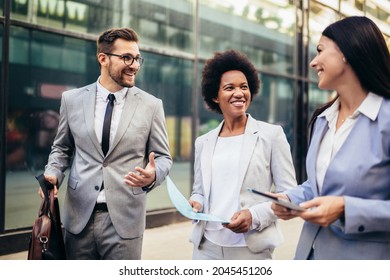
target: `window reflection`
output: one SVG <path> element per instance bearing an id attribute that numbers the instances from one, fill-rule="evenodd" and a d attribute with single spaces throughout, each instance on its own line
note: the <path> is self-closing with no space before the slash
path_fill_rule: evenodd
<path id="1" fill-rule="evenodd" d="M 204 58 L 209 58 L 216 50 L 225 50 L 231 48 L 237 49 L 243 51 L 251 58 L 253 63 L 263 71 L 282 73 L 292 73 L 294 35 L 295 21 L 295 8 L 290 2 L 282 0 L 278 1 L 224 1 L 202 0 L 200 3 L 200 55 Z"/>
<path id="2" fill-rule="evenodd" d="M 308 115 L 310 119 L 314 112 L 319 106 L 320 106 L 331 100 L 335 95 L 335 93 L 331 91 L 326 91 L 319 89 L 317 84 L 311 83 L 309 86 L 309 110 Z"/>
<path id="3" fill-rule="evenodd" d="M 20 27 L 11 26 L 10 33 L 9 73 L 8 112 L 6 123 L 6 192 L 6 229 L 29 226 L 35 217 L 37 206 L 39 202 L 34 176 L 42 172 L 58 127 L 58 115 L 61 93 L 66 90 L 83 85 L 96 80 L 97 74 L 94 42 L 87 41 Z M 93 64 L 88 62 L 93 60 Z"/>
<path id="4" fill-rule="evenodd" d="M 316 2 L 320 3 L 326 6 L 334 9 L 338 9 L 339 1 L 337 0 L 317 0 Z M 311 1 L 309 2 L 314 2 L 315 1 Z M 351 0 L 346 0 L 349 1 Z M 313 3 L 309 3 L 311 4 Z"/>
<path id="5" fill-rule="evenodd" d="M 149 0 L 145 1 L 135 0 L 137 1 L 132 0 L 129 4 L 132 17 L 129 24 L 136 30 L 142 30 L 141 36 L 144 44 L 158 45 L 173 50 L 192 52 L 193 50 L 193 26 L 193 5 L 192 1 L 178 0 L 180 1 L 165 1 Z"/>
<path id="6" fill-rule="evenodd" d="M 369 16 L 376 23 L 383 33 L 388 34 L 386 35 L 390 36 L 390 2 L 388 1 L 374 0 L 367 0 L 366 3 L 366 8 L 367 16 Z"/>
<path id="7" fill-rule="evenodd" d="M 385 39 L 388 47 L 390 50 L 390 37 L 385 35 Z"/>
<path id="8" fill-rule="evenodd" d="M 193 114 L 192 98 L 193 88 L 200 86 L 193 84 L 193 60 L 195 53 L 194 0 L 11 0 L 11 17 L 15 22 L 22 21 L 29 24 L 11 25 L 8 106 L 6 139 L 7 143 L 6 160 L 7 164 L 6 187 L 6 229 L 29 226 L 34 218 L 39 200 L 33 178 L 45 163 L 58 119 L 59 97 L 64 90 L 85 85 L 97 80 L 98 72 L 95 54 L 95 42 L 84 37 L 97 34 L 109 27 L 129 26 L 139 32 L 141 51 L 146 60 L 137 77 L 137 86 L 163 99 L 171 150 L 175 163 L 170 174 L 178 180 L 184 194 L 189 195 L 190 186 L 190 154 L 193 147 L 191 131 Z M 296 47 L 295 32 L 295 0 L 199 0 L 199 48 L 200 64 L 197 70 L 200 78 L 204 60 L 212 56 L 215 51 L 233 48 L 241 51 L 248 55 L 261 73 L 262 87 L 261 93 L 254 100 L 248 112 L 258 119 L 282 125 L 292 146 L 294 110 L 293 97 L 296 93 L 293 86 L 296 75 L 293 71 L 294 51 Z M 326 26 L 344 16 L 365 14 L 374 20 L 385 34 L 386 42 L 390 48 L 389 1 L 375 0 L 311 0 L 309 5 L 310 61 L 316 54 L 316 46 L 321 33 Z M 332 93 L 318 89 L 316 72 L 309 69 L 309 117 L 315 108 L 329 100 Z M 222 117 L 206 110 L 200 96 L 199 101 L 199 134 L 203 134 L 218 125 Z M 148 211 L 171 207 L 163 187 L 150 194 L 148 201 Z M 4 0 L 0 0 L 1 14 Z M 37 31 L 48 28 L 50 32 Z M 67 36 L 67 32 L 72 32 L 72 36 Z"/>
<path id="9" fill-rule="evenodd" d="M 317 52 L 317 45 L 320 38 L 323 30 L 330 24 L 338 19 L 338 13 L 328 7 L 322 5 L 318 3 L 313 2 L 310 6 L 309 23 L 310 36 L 309 53 L 309 62 L 316 56 Z M 309 69 L 309 77 L 314 80 L 317 80 L 317 73 L 311 69 Z"/>
<path id="10" fill-rule="evenodd" d="M 340 10 L 342 14 L 349 15 L 358 15 L 363 16 L 364 14 L 364 0 L 341 0 L 340 7 L 341 10 Z"/>
<path id="11" fill-rule="evenodd" d="M 293 80 L 267 75 L 262 75 L 261 78 L 262 84 L 260 96 L 255 97 L 248 111 L 254 118 L 268 122 L 281 125 L 285 131 L 288 141 L 292 146 L 293 136 L 294 105 L 293 84 Z"/>

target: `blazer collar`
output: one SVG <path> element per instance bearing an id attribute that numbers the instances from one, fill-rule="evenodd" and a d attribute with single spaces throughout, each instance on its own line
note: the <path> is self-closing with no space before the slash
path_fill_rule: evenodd
<path id="1" fill-rule="evenodd" d="M 107 156 L 114 147 L 118 144 L 125 133 L 131 122 L 133 118 L 135 112 L 138 105 L 141 100 L 141 96 L 139 94 L 139 90 L 136 86 L 129 88 L 126 95 L 125 102 L 122 113 L 119 125 L 111 146 L 110 145 L 110 149 L 107 154 Z"/>
<path id="2" fill-rule="evenodd" d="M 318 195 L 318 189 L 316 177 L 316 164 L 318 152 L 321 141 L 328 130 L 329 129 L 328 122 L 324 115 L 320 117 L 317 117 L 317 119 L 314 125 L 315 125 L 307 154 L 306 165 L 307 172 L 309 177 L 313 178 L 311 184 L 314 186 L 313 189 Z"/>
<path id="3" fill-rule="evenodd" d="M 97 84 L 96 82 L 92 84 L 87 86 L 84 91 L 80 92 L 80 94 L 83 94 L 82 102 L 83 106 L 84 113 L 84 117 L 86 124 L 86 128 L 93 144 L 98 151 L 103 157 L 103 152 L 102 150 L 95 132 L 95 123 L 94 125 L 95 117 L 95 106 L 96 100 Z"/>
<path id="4" fill-rule="evenodd" d="M 244 134 L 244 138 L 243 143 L 241 149 L 240 165 L 238 183 L 242 185 L 252 157 L 254 148 L 260 148 L 255 146 L 261 133 L 257 124 L 257 121 L 248 114 L 248 118 Z"/>
<path id="5" fill-rule="evenodd" d="M 128 89 L 125 100 L 125 102 L 122 113 L 119 126 L 118 128 L 112 144 L 106 156 L 108 156 L 113 149 L 119 142 L 125 133 L 133 117 L 140 100 L 139 91 L 138 87 L 133 87 Z M 86 128 L 92 142 L 103 158 L 104 155 L 96 135 L 94 127 L 95 115 L 95 107 L 97 86 L 96 82 L 85 88 L 83 99 L 83 103 L 84 115 L 86 123 Z"/>

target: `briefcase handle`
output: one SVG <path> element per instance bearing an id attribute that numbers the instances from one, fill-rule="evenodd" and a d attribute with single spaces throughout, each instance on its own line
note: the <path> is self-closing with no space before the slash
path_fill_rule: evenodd
<path id="1" fill-rule="evenodd" d="M 39 175 L 35 177 L 37 179 L 44 194 L 44 198 L 41 205 L 40 210 L 39 216 L 43 215 L 43 214 L 52 216 L 51 214 L 53 213 L 54 209 L 54 185 L 47 181 L 42 173 Z"/>

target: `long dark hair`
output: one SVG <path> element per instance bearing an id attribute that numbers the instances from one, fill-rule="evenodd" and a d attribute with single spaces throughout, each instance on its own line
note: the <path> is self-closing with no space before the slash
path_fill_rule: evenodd
<path id="1" fill-rule="evenodd" d="M 368 18 L 363 16 L 351 16 L 338 21 L 328 26 L 321 34 L 334 41 L 339 48 L 357 76 L 363 88 L 370 92 L 372 92 L 385 98 L 390 100 L 390 54 L 383 35 L 380 30 L 374 22 Z M 309 123 L 311 130 L 316 117 L 333 104 L 338 97 L 337 95 L 336 98 L 316 109 Z"/>

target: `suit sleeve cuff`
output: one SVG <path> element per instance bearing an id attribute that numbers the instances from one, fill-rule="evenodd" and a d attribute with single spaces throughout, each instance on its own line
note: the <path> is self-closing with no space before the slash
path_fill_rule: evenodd
<path id="1" fill-rule="evenodd" d="M 153 183 L 148 186 L 146 186 L 142 187 L 142 190 L 148 193 L 149 192 L 155 187 L 156 183 L 156 181 L 153 182 Z"/>

